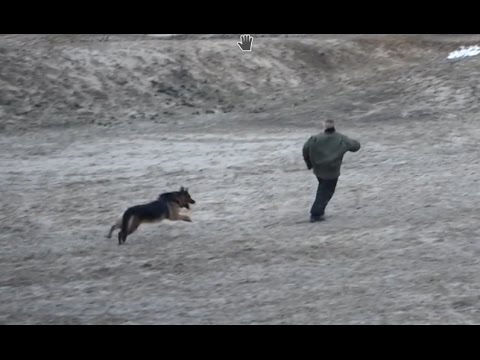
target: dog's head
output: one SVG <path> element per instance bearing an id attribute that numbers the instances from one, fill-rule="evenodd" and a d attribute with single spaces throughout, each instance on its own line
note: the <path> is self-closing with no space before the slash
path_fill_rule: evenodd
<path id="1" fill-rule="evenodd" d="M 183 185 L 180 189 L 180 190 L 178 193 L 179 203 L 181 207 L 186 207 L 184 208 L 190 209 L 189 203 L 190 204 L 194 204 L 196 203 L 189 193 L 187 188 L 184 188 Z"/>

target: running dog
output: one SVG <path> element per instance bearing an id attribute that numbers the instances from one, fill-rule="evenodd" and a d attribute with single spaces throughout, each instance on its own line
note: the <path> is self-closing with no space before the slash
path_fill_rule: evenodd
<path id="1" fill-rule="evenodd" d="M 175 221 L 180 220 L 188 222 L 192 221 L 188 216 L 180 214 L 180 208 L 190 209 L 189 204 L 196 204 L 189 194 L 188 189 L 181 187 L 180 191 L 170 192 L 159 195 L 158 199 L 147 204 L 138 205 L 128 208 L 112 227 L 106 237 L 111 239 L 114 229 L 120 229 L 118 236 L 118 245 L 125 243 L 127 236 L 133 233 L 143 223 L 152 223 L 159 222 L 165 219 Z"/>

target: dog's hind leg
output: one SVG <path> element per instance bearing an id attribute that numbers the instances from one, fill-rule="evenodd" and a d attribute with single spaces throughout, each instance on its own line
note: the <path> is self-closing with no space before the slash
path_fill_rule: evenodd
<path id="1" fill-rule="evenodd" d="M 128 220 L 127 228 L 126 229 L 125 234 L 123 229 L 119 232 L 118 237 L 119 245 L 126 242 L 127 236 L 131 234 L 136 231 L 136 229 L 140 226 L 141 222 L 139 218 L 135 216 L 131 216 Z"/>
<path id="2" fill-rule="evenodd" d="M 126 236 L 127 238 L 126 234 L 125 237 L 122 230 L 120 230 L 118 234 L 118 244 L 120 245 L 126 241 Z"/>
<path id="3" fill-rule="evenodd" d="M 114 224 L 110 229 L 108 233 L 105 237 L 107 238 L 111 238 L 112 236 L 113 231 L 116 229 L 116 224 Z"/>
<path id="4" fill-rule="evenodd" d="M 122 217 L 120 217 L 116 222 L 114 225 L 112 225 L 107 235 L 106 234 L 106 238 L 111 238 L 112 236 L 113 231 L 117 229 L 121 229 L 122 221 Z"/>
<path id="5" fill-rule="evenodd" d="M 129 235 L 136 231 L 139 226 L 140 226 L 141 222 L 139 218 L 135 216 L 131 216 L 133 217 L 130 220 L 128 230 L 128 235 Z"/>

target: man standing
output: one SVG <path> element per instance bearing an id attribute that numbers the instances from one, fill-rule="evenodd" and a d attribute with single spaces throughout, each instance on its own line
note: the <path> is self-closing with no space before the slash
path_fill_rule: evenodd
<path id="1" fill-rule="evenodd" d="M 360 144 L 358 141 L 351 139 L 344 135 L 336 132 L 333 120 L 326 120 L 324 124 L 324 132 L 309 138 L 303 146 L 303 156 L 308 169 L 312 169 L 319 182 L 315 200 L 310 211 L 311 215 L 310 222 L 315 222 L 324 220 L 324 214 L 327 206 L 335 191 L 338 179 L 340 175 L 340 170 L 344 154 L 349 151 L 356 152 L 360 149 Z"/>

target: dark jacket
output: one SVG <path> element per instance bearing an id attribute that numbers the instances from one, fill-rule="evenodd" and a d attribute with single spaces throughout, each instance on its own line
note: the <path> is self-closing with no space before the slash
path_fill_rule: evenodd
<path id="1" fill-rule="evenodd" d="M 303 156 L 309 170 L 313 168 L 313 171 L 317 177 L 325 179 L 331 179 L 338 178 L 340 174 L 340 170 L 344 154 L 349 151 L 354 152 L 358 151 L 360 148 L 360 143 L 340 133 L 335 131 L 331 132 L 324 132 L 309 138 L 303 146 Z"/>

